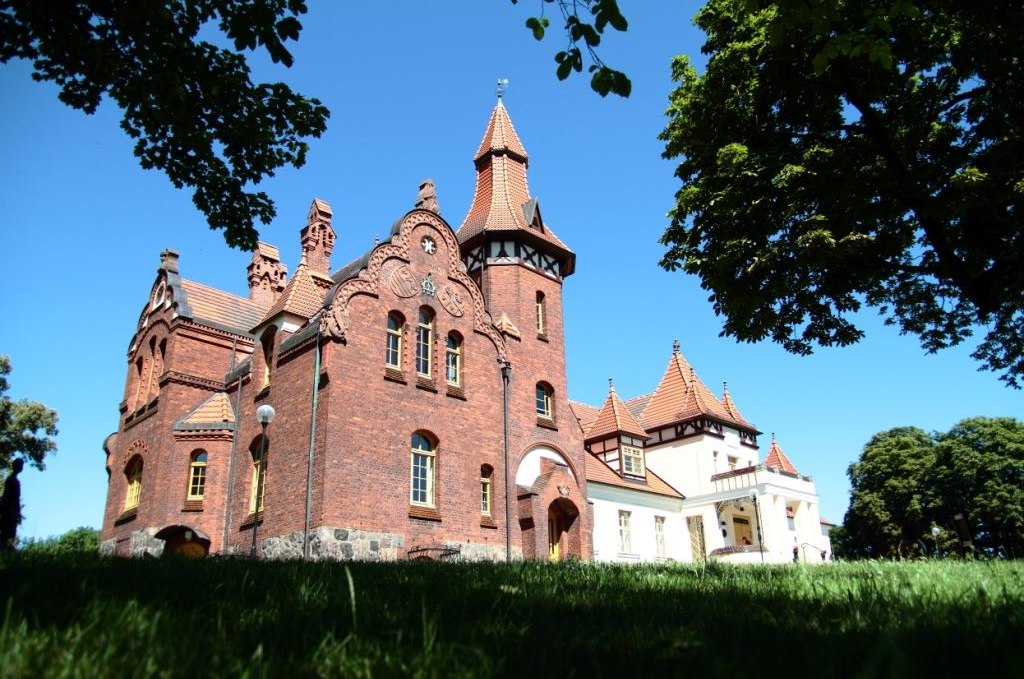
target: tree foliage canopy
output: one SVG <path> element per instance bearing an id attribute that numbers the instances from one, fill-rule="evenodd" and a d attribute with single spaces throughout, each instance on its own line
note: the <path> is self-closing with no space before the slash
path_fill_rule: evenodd
<path id="1" fill-rule="evenodd" d="M 11 371 L 9 357 L 0 354 L 0 469 L 6 470 L 15 455 L 19 455 L 38 469 L 44 469 L 44 459 L 48 453 L 56 450 L 56 442 L 51 438 L 58 434 L 56 426 L 58 417 L 57 413 L 43 404 L 25 399 L 14 401 L 6 394 L 9 388 L 7 377 Z"/>
<path id="2" fill-rule="evenodd" d="M 143 168 L 164 170 L 176 188 L 192 187 L 194 204 L 206 217 L 211 228 L 223 229 L 226 241 L 232 246 L 253 249 L 257 241 L 256 219 L 268 224 L 276 213 L 268 194 L 250 189 L 283 165 L 303 166 L 308 146 L 303 138 L 319 136 L 325 129 L 329 111 L 317 100 L 301 96 L 282 83 L 253 83 L 244 53 L 262 47 L 275 63 L 291 66 L 293 59 L 284 43 L 298 38 L 302 26 L 297 18 L 307 11 L 305 0 L 88 0 L 41 2 L 30 0 L 0 0 L 0 64 L 19 58 L 33 61 L 33 79 L 57 83 L 63 103 L 91 114 L 107 95 L 124 111 L 121 126 L 136 142 L 134 151 Z M 217 35 L 235 48 L 228 50 L 198 36 Z"/>
<path id="3" fill-rule="evenodd" d="M 27 539 L 22 541 L 21 547 L 24 551 L 57 554 L 86 553 L 97 553 L 99 546 L 99 537 L 100 533 L 97 529 L 83 526 L 69 531 L 59 536 L 54 536 L 42 539 Z"/>
<path id="4" fill-rule="evenodd" d="M 610 67 L 602 60 L 597 51 L 605 31 L 609 26 L 618 31 L 627 31 L 628 22 L 619 9 L 617 0 L 540 0 L 540 14 L 526 19 L 526 26 L 538 41 L 543 40 L 551 23 L 545 12 L 545 5 L 556 5 L 562 20 L 567 40 L 566 48 L 555 54 L 556 75 L 559 80 L 566 80 L 573 72 L 582 73 L 585 60 L 589 60 L 588 71 L 591 75 L 591 88 L 603 97 L 613 93 L 625 98 L 631 94 L 632 82 L 626 74 Z M 520 0 L 511 0 L 514 5 Z"/>
<path id="5" fill-rule="evenodd" d="M 986 554 L 1024 557 L 1024 422 L 1009 418 L 978 418 L 964 420 L 945 433 L 928 434 L 918 428 L 897 428 L 875 435 L 863 450 L 859 460 L 850 466 L 851 504 L 844 520 L 843 547 L 849 556 L 885 556 L 909 553 L 919 541 L 936 541 L 936 535 L 949 535 L 946 545 L 954 545 L 957 532 L 955 517 L 959 514 L 964 517 L 976 548 Z"/>
<path id="6" fill-rule="evenodd" d="M 1019 39 L 1024 26 L 1024 4 L 1007 0 L 989 2 L 886 0 L 708 0 L 695 19 L 708 36 L 702 51 L 710 57 L 704 74 L 699 76 L 685 55 L 674 60 L 673 77 L 679 84 L 670 96 L 665 157 L 681 159 L 675 174 L 683 183 L 662 242 L 667 247 L 661 265 L 698 274 L 724 324 L 723 333 L 744 341 L 774 340 L 796 354 L 810 353 L 814 346 L 847 345 L 863 337 L 852 315 L 864 306 L 876 307 L 889 323 L 918 336 L 925 350 L 934 351 L 960 343 L 980 324 L 986 333 L 973 356 L 1013 387 L 1024 377 L 1024 162 L 1024 103 Z"/>

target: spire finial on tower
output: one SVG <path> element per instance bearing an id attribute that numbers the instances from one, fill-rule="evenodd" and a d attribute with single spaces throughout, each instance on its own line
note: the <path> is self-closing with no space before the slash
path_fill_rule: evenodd
<path id="1" fill-rule="evenodd" d="M 614 389 L 613 378 L 609 377 L 608 380 L 609 387 L 609 391 L 614 391 Z"/>
<path id="2" fill-rule="evenodd" d="M 680 351 L 680 344 L 678 339 L 674 339 L 673 344 L 673 355 L 679 355 Z"/>
<path id="3" fill-rule="evenodd" d="M 509 86 L 509 80 L 506 78 L 500 78 L 497 80 L 496 93 L 499 102 L 502 100 L 505 89 Z"/>

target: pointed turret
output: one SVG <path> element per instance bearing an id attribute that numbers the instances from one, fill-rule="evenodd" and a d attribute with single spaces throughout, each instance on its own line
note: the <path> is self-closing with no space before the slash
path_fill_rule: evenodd
<path id="1" fill-rule="evenodd" d="M 281 263 L 278 248 L 263 242 L 259 242 L 247 270 L 250 293 L 249 300 L 264 307 L 271 307 L 277 300 L 285 286 L 287 271 L 286 267 Z"/>
<path id="2" fill-rule="evenodd" d="M 515 130 L 504 104 L 499 100 L 494 109 L 474 158 L 477 173 L 475 192 L 468 214 L 456 233 L 459 242 L 468 248 L 482 243 L 488 233 L 505 237 L 510 232 L 519 232 L 523 241 L 531 246 L 531 252 L 538 250 L 560 262 L 560 276 L 565 277 L 573 272 L 575 255 L 544 223 L 537 199 L 530 196 L 527 178 L 528 155 Z M 536 255 L 516 254 L 526 261 L 530 256 L 534 267 L 543 267 Z M 506 256 L 514 255 L 506 251 Z"/>
<path id="3" fill-rule="evenodd" d="M 735 422 L 754 428 L 752 424 L 742 416 L 738 409 L 729 392 L 727 383 L 723 382 L 723 395 L 721 401 L 726 410 Z"/>
<path id="4" fill-rule="evenodd" d="M 796 468 L 792 463 L 779 445 L 773 432 L 771 446 L 765 459 L 764 463 L 766 467 L 774 468 L 788 473 L 797 474 L 799 473 Z"/>
<path id="5" fill-rule="evenodd" d="M 752 425 L 744 419 L 732 416 L 736 411 L 734 405 L 732 411 L 716 398 L 681 354 L 678 339 L 673 344 L 673 352 L 665 372 L 656 390 L 647 403 L 640 417 L 642 424 L 649 430 L 675 422 L 679 422 L 702 417 L 710 417 L 721 422 L 732 424 L 744 429 L 755 429 Z"/>
<path id="6" fill-rule="evenodd" d="M 303 257 L 284 290 L 257 327 L 263 326 L 277 316 L 283 313 L 302 320 L 309 319 L 319 311 L 324 302 L 324 291 Z"/>
<path id="7" fill-rule="evenodd" d="M 629 411 L 618 395 L 613 385 L 609 379 L 609 392 L 605 402 L 598 416 L 586 431 L 586 441 L 602 439 L 623 433 L 647 440 L 648 435 L 645 430 Z"/>
<path id="8" fill-rule="evenodd" d="M 307 225 L 301 230 L 301 244 L 303 255 L 310 270 L 316 278 L 324 279 L 318 283 L 326 288 L 332 284 L 329 278 L 330 258 L 335 243 L 336 235 L 331 224 L 332 220 L 332 208 L 326 201 L 314 198 L 308 214 Z"/>

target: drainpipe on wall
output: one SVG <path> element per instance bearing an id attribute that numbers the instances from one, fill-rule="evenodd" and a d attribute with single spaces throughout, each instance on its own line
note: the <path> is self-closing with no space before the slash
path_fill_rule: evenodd
<path id="1" fill-rule="evenodd" d="M 505 520 L 506 561 L 511 562 L 511 525 L 510 502 L 510 485 L 509 444 L 509 385 L 511 370 L 511 363 L 506 359 L 501 359 L 500 366 L 503 384 L 503 433 L 504 475 Z"/>
<path id="2" fill-rule="evenodd" d="M 303 538 L 303 560 L 309 560 L 309 534 L 312 517 L 312 494 L 314 457 L 317 422 L 317 411 L 321 364 L 321 349 L 320 344 L 322 324 L 318 322 L 316 340 L 314 347 L 314 371 L 312 383 L 313 392 L 311 402 L 311 423 L 307 467 L 306 499 Z"/>
<path id="3" fill-rule="evenodd" d="M 243 379 L 239 376 L 234 407 L 235 427 L 232 438 L 232 442 L 229 457 L 229 467 L 226 493 L 228 499 L 225 514 L 222 545 L 222 550 L 228 546 L 229 533 L 232 519 L 233 497 L 233 488 L 235 469 L 235 461 L 240 425 L 240 402 Z M 234 337 L 232 343 L 231 364 L 229 370 L 229 375 L 236 367 L 236 359 L 237 337 Z"/>

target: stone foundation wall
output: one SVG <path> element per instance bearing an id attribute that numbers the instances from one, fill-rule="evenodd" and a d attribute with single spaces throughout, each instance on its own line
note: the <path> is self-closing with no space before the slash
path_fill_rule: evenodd
<path id="1" fill-rule="evenodd" d="M 165 541 L 154 537 L 160 529 L 153 527 L 148 528 L 132 532 L 130 537 L 129 556 L 134 557 L 140 557 L 147 556 L 158 557 L 162 556 L 165 546 Z"/>
<path id="2" fill-rule="evenodd" d="M 111 538 L 100 543 L 99 546 L 98 552 L 100 556 L 114 556 L 116 552 L 116 538 Z"/>
<path id="3" fill-rule="evenodd" d="M 320 526 L 310 533 L 310 559 L 316 561 L 326 560 L 343 561 L 355 560 L 366 561 L 393 561 L 408 559 L 408 551 L 417 545 L 407 545 L 404 535 L 392 533 Z M 447 542 L 442 545 L 430 545 L 439 548 L 426 550 L 421 554 L 436 559 L 443 551 L 450 555 L 446 559 L 470 561 L 505 561 L 505 545 Z M 263 557 L 269 559 L 302 559 L 303 532 L 297 531 L 286 535 L 271 537 L 261 541 Z M 513 547 L 513 558 L 517 560 L 522 558 L 521 548 Z"/>

